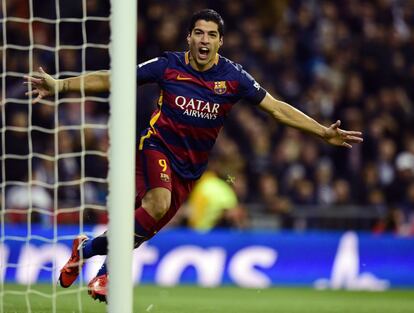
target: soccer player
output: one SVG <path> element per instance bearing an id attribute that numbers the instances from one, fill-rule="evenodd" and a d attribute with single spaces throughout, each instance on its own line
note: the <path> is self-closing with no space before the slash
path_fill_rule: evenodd
<path id="1" fill-rule="evenodd" d="M 138 85 L 149 83 L 157 83 L 161 90 L 157 109 L 153 114 L 148 127 L 138 141 L 138 151 L 136 161 L 136 198 L 134 248 L 152 237 L 169 222 L 188 196 L 196 181 L 206 169 L 209 154 L 228 114 L 237 101 L 244 99 L 268 113 L 277 121 L 317 136 L 332 145 L 352 148 L 351 144 L 362 142 L 361 132 L 341 130 L 339 120 L 327 128 L 287 103 L 275 99 L 268 93 L 239 65 L 218 54 L 219 48 L 223 45 L 224 23 L 220 15 L 213 10 L 205 9 L 193 15 L 189 25 L 187 39 L 189 50 L 185 52 L 167 52 L 158 57 L 138 65 L 137 72 Z M 78 91 L 83 87 L 86 92 L 110 91 L 109 71 L 101 71 L 67 79 L 55 80 L 40 68 L 38 73 L 32 77 L 26 77 L 27 83 L 33 87 L 26 95 L 35 95 L 34 103 L 45 97 L 59 92 Z M 107 242 L 106 233 L 91 240 L 82 235 L 74 239 L 71 257 L 62 269 L 59 280 L 62 287 L 69 287 L 76 279 L 84 260 L 93 256 L 107 254 Z M 106 300 L 107 271 L 105 263 L 94 279 L 88 284 L 89 292 L 95 299 Z"/>

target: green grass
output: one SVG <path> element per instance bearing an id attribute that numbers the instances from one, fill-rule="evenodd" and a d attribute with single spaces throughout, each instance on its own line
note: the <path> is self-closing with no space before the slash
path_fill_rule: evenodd
<path id="1" fill-rule="evenodd" d="M 140 286 L 134 289 L 134 312 L 145 313 L 260 313 L 383 313 L 407 313 L 414 312 L 414 290 L 395 290 L 384 292 L 328 291 L 319 291 L 311 289 L 299 288 L 244 289 L 233 287 L 211 288 L 202 288 L 187 286 L 168 288 L 153 286 Z M 13 293 L 17 291 L 24 291 L 27 287 L 9 284 L 4 286 L 3 309 L 0 301 L 0 313 L 48 313 L 53 312 L 51 293 L 52 289 L 51 285 L 33 285 L 28 296 Z M 86 291 L 74 287 L 67 289 L 57 288 L 56 305 L 56 313 L 95 313 L 106 312 L 106 305 L 93 300 L 88 296 Z M 82 310 L 78 307 L 81 302 Z M 31 311 L 27 310 L 30 304 Z"/>

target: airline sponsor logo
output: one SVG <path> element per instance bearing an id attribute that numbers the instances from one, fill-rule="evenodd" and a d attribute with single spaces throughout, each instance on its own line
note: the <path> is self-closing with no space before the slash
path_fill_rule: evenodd
<path id="1" fill-rule="evenodd" d="M 177 107 L 183 110 L 183 114 L 188 116 L 201 118 L 211 120 L 215 120 L 219 113 L 218 111 L 220 106 L 219 104 L 192 98 L 188 98 L 181 96 L 176 96 L 174 101 Z"/>

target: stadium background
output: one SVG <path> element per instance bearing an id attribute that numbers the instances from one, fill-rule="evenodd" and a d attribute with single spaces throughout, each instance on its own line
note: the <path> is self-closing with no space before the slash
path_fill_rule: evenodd
<path id="1" fill-rule="evenodd" d="M 194 11 L 207 7 L 215 8 L 225 18 L 226 30 L 222 55 L 241 63 L 271 93 L 301 109 L 325 124 L 341 119 L 344 128 L 363 130 L 365 142 L 350 150 L 333 148 L 312 137 L 277 124 L 245 102 L 236 105 L 211 157 L 210 168 L 222 178 L 220 185 L 237 193 L 238 203 L 224 212 L 217 226 L 223 228 L 208 233 L 175 227 L 187 225 L 187 214 L 178 216 L 172 225 L 136 251 L 134 257 L 133 280 L 138 285 L 134 290 L 134 307 L 141 312 L 276 312 L 411 312 L 413 306 L 414 270 L 414 221 L 414 110 L 414 2 L 399 0 L 349 0 L 329 1 L 261 0 L 204 1 L 178 0 L 139 0 L 138 62 L 143 62 L 167 50 L 185 50 L 186 22 Z M 30 73 L 29 60 L 33 56 L 33 68 L 40 66 L 53 75 L 57 72 L 63 77 L 86 70 L 109 68 L 109 0 L 3 0 L 0 8 L 1 106 L 1 170 L 0 312 L 105 312 L 105 306 L 94 303 L 86 293 L 85 283 L 94 276 L 101 264 L 95 257 L 87 262 L 78 284 L 67 290 L 55 287 L 58 271 L 70 255 L 71 239 L 81 231 L 90 235 L 102 233 L 104 227 L 107 183 L 82 178 L 107 178 L 106 157 L 95 153 L 72 157 L 67 154 L 85 149 L 105 153 L 109 147 L 106 126 L 108 118 L 107 94 L 100 94 L 101 101 L 72 94 L 62 96 L 58 107 L 42 102 L 30 108 L 22 83 L 24 74 Z M 138 90 L 138 134 L 146 126 L 158 96 L 157 86 L 146 86 Z M 54 188 L 32 184 L 31 194 L 18 182 L 27 182 L 30 177 Z M 42 209 L 57 214 L 58 228 L 51 216 L 32 209 Z M 309 287 L 320 289 L 347 289 L 347 292 L 313 291 Z M 88 16 L 103 17 L 99 20 L 84 19 L 83 3 Z M 388 290 L 380 293 L 366 293 L 359 290 Z M 29 152 L 47 155 L 49 159 L 32 156 Z M 61 22 L 58 18 L 77 18 L 81 20 Z M 32 20 L 3 20 L 5 16 Z M 97 128 L 86 128 L 86 124 L 101 125 Z M 35 125 L 52 132 L 37 131 Z M 57 177 L 54 169 L 55 161 L 58 165 Z"/>
<path id="2" fill-rule="evenodd" d="M 364 143 L 349 150 L 333 148 L 310 136 L 277 124 L 247 103 L 240 103 L 236 105 L 216 145 L 212 157 L 213 170 L 225 179 L 235 177 L 233 186 L 239 201 L 234 214 L 221 220 L 220 226 L 298 229 L 353 229 L 380 232 L 388 231 L 406 235 L 414 234 L 414 90 L 414 4 L 410 1 L 239 1 L 181 1 L 139 1 L 138 62 L 158 56 L 165 50 L 185 50 L 187 22 L 193 11 L 206 7 L 218 10 L 225 20 L 226 30 L 221 54 L 241 64 L 272 94 L 290 103 L 325 124 L 341 119 L 344 128 L 364 131 Z M 82 45 L 85 41 L 105 45 L 109 43 L 110 31 L 108 21 L 86 21 L 86 37 L 78 23 L 61 23 L 59 27 L 60 45 Z M 158 96 L 157 86 L 146 86 L 138 90 L 138 133 L 145 128 Z M 2 108 L 6 117 L 1 126 L 28 126 L 28 105 L 10 101 Z M 2 154 L 27 155 L 29 137 L 26 132 L 6 131 Z M 81 49 L 60 49 L 59 54 L 59 70 L 78 72 L 82 70 Z M 7 181 L 28 181 L 28 160 L 5 159 L 5 177 Z M 7 44 L 30 45 L 28 23 L 7 22 Z M 86 47 L 86 70 L 109 68 L 109 49 Z M 31 124 L 53 129 L 56 125 L 54 110 L 49 105 L 38 104 L 33 109 Z M 29 52 L 8 48 L 6 70 L 27 74 Z M 54 46 L 56 36 L 54 24 L 33 22 L 34 43 Z M 81 117 L 79 102 L 59 105 L 59 125 L 79 125 Z M 88 100 L 85 105 L 85 122 L 107 123 L 108 105 Z M 59 131 L 59 153 L 78 151 L 81 133 L 77 131 Z M 58 208 L 73 207 L 80 204 L 79 186 L 60 186 Z M 52 51 L 33 49 L 34 68 L 40 65 L 51 74 L 55 74 L 56 54 Z M 54 136 L 32 130 L 33 151 L 53 155 Z M 97 156 L 86 156 L 85 175 L 106 178 L 107 160 Z M 79 157 L 71 160 L 59 160 L 59 181 L 71 180 L 80 176 Z M 33 177 L 53 183 L 55 179 L 52 162 L 33 158 Z M 85 130 L 86 148 L 106 151 L 108 144 L 106 131 Z M 86 203 L 105 205 L 106 185 L 88 182 Z M 20 77 L 6 76 L 6 98 L 24 98 L 25 88 Z M 56 15 L 55 1 L 33 1 L 34 16 L 55 19 Z M 81 1 L 60 2 L 61 17 L 83 17 Z M 110 7 L 108 1 L 86 1 L 88 16 L 108 16 Z M 28 17 L 29 8 L 26 1 L 7 1 L 8 16 Z M 18 206 L 19 190 L 7 187 L 5 209 Z M 86 209 L 84 222 L 92 224 L 106 221 L 100 211 Z M 36 188 L 40 206 L 51 208 L 51 190 Z M 79 219 L 78 213 L 59 216 L 60 223 L 76 223 Z M 6 215 L 10 222 L 22 222 L 22 216 Z M 34 220 L 49 224 L 47 217 L 34 216 Z M 179 217 L 174 223 L 184 226 L 185 218 Z"/>

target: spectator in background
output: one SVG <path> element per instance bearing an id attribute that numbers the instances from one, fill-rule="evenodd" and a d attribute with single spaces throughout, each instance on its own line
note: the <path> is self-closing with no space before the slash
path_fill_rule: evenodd
<path id="1" fill-rule="evenodd" d="M 394 141 L 390 139 L 385 137 L 379 144 L 378 151 L 378 157 L 376 161 L 378 165 L 378 172 L 380 184 L 383 186 L 387 186 L 394 180 L 395 176 L 395 168 L 393 163 L 394 161 L 397 147 Z"/>
<path id="2" fill-rule="evenodd" d="M 409 152 L 405 151 L 397 155 L 396 162 L 396 169 L 397 171 L 396 176 L 392 183 L 387 190 L 388 199 L 390 203 L 395 204 L 400 203 L 406 194 L 406 191 L 410 183 L 414 182 L 414 155 Z"/>
<path id="3" fill-rule="evenodd" d="M 27 130 L 28 124 L 27 114 L 23 111 L 17 110 L 19 111 L 12 112 L 10 119 L 6 121 L 7 125 L 12 129 L 6 132 L 4 149 L 3 153 L 8 155 L 11 157 L 6 158 L 4 162 L 6 167 L 5 175 L 6 181 L 23 181 L 27 179 L 28 175 L 28 163 L 25 157 L 27 157 L 29 153 L 29 147 L 28 145 L 29 139 Z M 18 156 L 13 159 L 12 155 Z"/>
<path id="4" fill-rule="evenodd" d="M 34 183 L 29 185 L 13 185 L 6 189 L 6 213 L 5 211 L 6 222 L 25 223 L 29 220 L 29 215 L 32 223 L 39 223 L 44 226 L 47 227 L 51 226 L 52 220 L 53 204 L 53 200 L 49 191 L 44 187 Z M 37 176 L 33 172 L 32 181 L 37 181 Z"/>
<path id="5" fill-rule="evenodd" d="M 332 179 L 333 177 L 333 171 L 331 161 L 324 159 L 319 162 L 319 163 L 316 169 L 315 175 L 316 179 L 316 202 L 320 205 L 324 206 L 331 205 L 334 201 L 334 195 Z"/>
<path id="6" fill-rule="evenodd" d="M 292 227 L 292 222 L 291 213 L 292 207 L 291 200 L 287 197 L 280 194 L 279 190 L 279 186 L 278 182 L 272 174 L 266 173 L 262 173 L 257 180 L 258 181 L 257 196 L 260 202 L 264 207 L 264 213 L 270 214 L 274 216 L 278 219 L 277 221 L 281 228 L 287 229 Z"/>
<path id="7" fill-rule="evenodd" d="M 351 192 L 351 188 L 349 182 L 346 180 L 342 179 L 338 179 L 333 182 L 334 198 L 334 200 L 333 204 L 338 206 L 345 205 L 349 205 L 353 203 Z"/>

